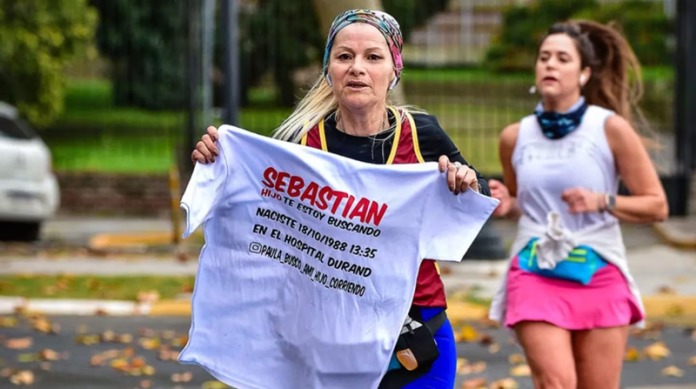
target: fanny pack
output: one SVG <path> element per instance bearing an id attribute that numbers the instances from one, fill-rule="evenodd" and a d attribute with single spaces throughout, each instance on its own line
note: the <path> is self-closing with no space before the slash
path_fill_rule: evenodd
<path id="1" fill-rule="evenodd" d="M 410 371 L 433 362 L 438 358 L 439 352 L 434 335 L 440 328 L 447 318 L 445 310 L 443 310 L 427 321 L 417 320 L 411 316 L 417 316 L 409 314 L 406 319 L 402 328 L 396 344 L 395 351 L 390 364 L 389 370 L 402 367 Z"/>
<path id="2" fill-rule="evenodd" d="M 585 245 L 576 246 L 567 257 L 557 262 L 555 267 L 551 269 L 545 269 L 539 268 L 537 260 L 536 249 L 538 238 L 532 238 L 522 250 L 517 254 L 519 267 L 523 270 L 549 277 L 575 281 L 585 285 L 589 284 L 594 274 L 600 269 L 609 264 L 590 247 Z"/>

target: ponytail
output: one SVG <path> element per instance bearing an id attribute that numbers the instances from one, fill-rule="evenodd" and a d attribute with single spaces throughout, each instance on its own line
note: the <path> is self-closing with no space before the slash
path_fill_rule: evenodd
<path id="1" fill-rule="evenodd" d="M 595 54 L 593 64 L 591 81 L 585 86 L 583 93 L 588 103 L 598 105 L 613 110 L 630 122 L 634 122 L 634 113 L 641 115 L 636 105 L 642 96 L 643 88 L 640 64 L 632 48 L 620 32 L 613 27 L 590 21 L 576 21 L 582 33 L 584 33 L 592 44 Z"/>

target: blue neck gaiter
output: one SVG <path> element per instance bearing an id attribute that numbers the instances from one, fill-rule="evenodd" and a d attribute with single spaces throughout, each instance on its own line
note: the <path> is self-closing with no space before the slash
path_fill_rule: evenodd
<path id="1" fill-rule="evenodd" d="M 544 111 L 541 102 L 536 106 L 534 113 L 541 128 L 544 135 L 550 139 L 560 139 L 575 130 L 580 124 L 588 106 L 583 96 L 565 113 L 560 113 L 552 111 Z"/>

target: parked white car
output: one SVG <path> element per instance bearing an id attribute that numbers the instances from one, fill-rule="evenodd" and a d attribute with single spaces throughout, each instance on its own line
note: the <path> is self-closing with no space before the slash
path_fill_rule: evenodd
<path id="1" fill-rule="evenodd" d="M 20 117 L 16 108 L 0 101 L 0 239 L 31 241 L 39 239 L 41 224 L 54 216 L 59 204 L 59 187 L 55 176 L 52 171 L 52 159 L 49 149 L 35 131 Z"/>

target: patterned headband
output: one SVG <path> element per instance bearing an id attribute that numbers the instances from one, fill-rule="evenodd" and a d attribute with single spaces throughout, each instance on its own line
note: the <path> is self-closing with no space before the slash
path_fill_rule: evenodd
<path id="1" fill-rule="evenodd" d="M 328 65 L 330 53 L 336 36 L 340 30 L 349 25 L 357 22 L 361 22 L 369 24 L 377 28 L 385 37 L 389 47 L 394 64 L 396 77 L 390 86 L 390 89 L 394 87 L 400 79 L 403 68 L 402 52 L 403 44 L 403 39 L 398 22 L 390 15 L 384 12 L 380 11 L 365 9 L 355 9 L 346 11 L 338 15 L 334 20 L 329 31 L 324 54 L 323 63 L 323 73 L 326 78 L 328 74 Z"/>

